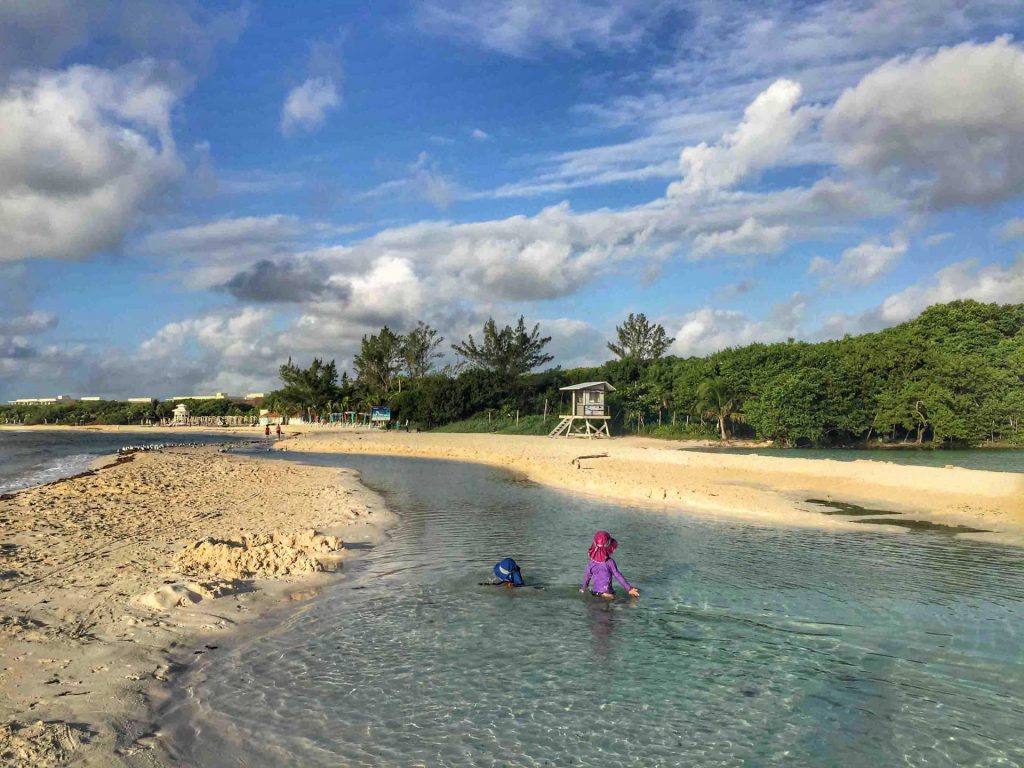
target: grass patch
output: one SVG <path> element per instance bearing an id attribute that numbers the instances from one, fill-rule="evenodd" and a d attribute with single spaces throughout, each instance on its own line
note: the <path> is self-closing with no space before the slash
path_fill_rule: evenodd
<path id="1" fill-rule="evenodd" d="M 489 420 L 486 416 L 473 418 L 455 422 L 436 428 L 431 431 L 445 433 L 483 433 L 533 435 L 547 435 L 554 427 L 558 421 L 556 417 L 549 416 L 545 422 L 543 416 L 538 415 L 520 416 L 518 425 L 515 418 L 493 417 Z"/>

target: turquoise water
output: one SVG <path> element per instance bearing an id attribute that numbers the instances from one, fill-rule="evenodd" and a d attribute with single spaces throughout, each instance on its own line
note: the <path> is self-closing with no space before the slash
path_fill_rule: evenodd
<path id="1" fill-rule="evenodd" d="M 923 449 L 890 449 L 880 450 L 809 448 L 787 449 L 771 448 L 759 449 L 737 448 L 693 448 L 696 452 L 768 456 L 782 458 L 827 459 L 842 461 L 870 460 L 909 465 L 941 467 L 948 465 L 972 469 L 1006 472 L 1024 472 L 1024 449 L 953 449 L 945 450 Z"/>
<path id="2" fill-rule="evenodd" d="M 350 565 L 350 577 L 233 644 L 207 652 L 161 719 L 177 760 L 186 765 L 219 766 L 984 766 L 1024 764 L 1024 629 L 1024 559 L 1020 550 L 933 534 L 841 533 L 707 521 L 651 509 L 632 509 L 556 493 L 495 469 L 456 463 L 373 457 L 303 457 L 318 463 L 356 467 L 402 516 L 387 540 Z M 602 601 L 578 594 L 590 536 L 605 527 L 619 539 L 618 565 L 643 592 L 641 600 Z M 528 582 L 545 587 L 512 591 L 478 585 L 504 555 L 518 558 Z"/>

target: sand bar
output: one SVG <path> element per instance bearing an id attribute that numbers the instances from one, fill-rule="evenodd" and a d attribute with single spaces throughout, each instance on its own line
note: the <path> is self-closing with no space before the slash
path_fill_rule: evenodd
<path id="1" fill-rule="evenodd" d="M 984 529 L 992 533 L 961 535 L 1024 546 L 1024 474 L 902 465 L 876 460 L 843 461 L 686 451 L 682 443 L 631 437 L 602 440 L 554 439 L 544 437 L 477 434 L 421 433 L 314 429 L 281 447 L 287 450 L 318 452 L 344 452 L 424 457 L 477 462 L 519 471 L 535 482 L 568 491 L 635 503 L 654 504 L 704 515 L 776 525 L 792 525 L 865 530 L 856 520 L 821 513 L 822 507 L 805 502 L 811 498 L 838 500 L 898 512 L 905 518 Z"/>
<path id="2" fill-rule="evenodd" d="M 215 446 L 141 454 L 91 474 L 14 493 L 0 500 L 0 761 L 9 766 L 88 765 L 166 765 L 150 716 L 152 699 L 166 689 L 173 659 L 216 652 L 217 638 L 262 615 L 290 597 L 311 595 L 310 588 L 340 577 L 337 573 L 309 572 L 311 559 L 335 569 L 347 554 L 332 537 L 363 542 L 376 540 L 391 519 L 378 497 L 361 486 L 353 473 L 221 453 Z M 254 569 L 276 578 L 245 578 L 239 569 Z"/>

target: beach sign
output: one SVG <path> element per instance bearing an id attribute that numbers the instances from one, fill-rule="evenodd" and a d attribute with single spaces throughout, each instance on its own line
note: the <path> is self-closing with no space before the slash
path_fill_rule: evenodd
<path id="1" fill-rule="evenodd" d="M 370 418 L 371 422 L 386 422 L 391 420 L 391 409 L 388 407 L 383 407 L 373 406 L 371 409 L 371 413 Z"/>

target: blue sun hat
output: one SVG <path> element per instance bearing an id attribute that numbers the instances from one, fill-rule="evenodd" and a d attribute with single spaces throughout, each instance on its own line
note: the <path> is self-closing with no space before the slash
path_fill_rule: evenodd
<path id="1" fill-rule="evenodd" d="M 511 583 L 515 586 L 522 586 L 524 582 L 522 577 L 520 568 L 514 559 L 510 558 L 506 558 L 498 562 L 494 567 L 494 572 L 496 577 L 502 582 Z"/>

